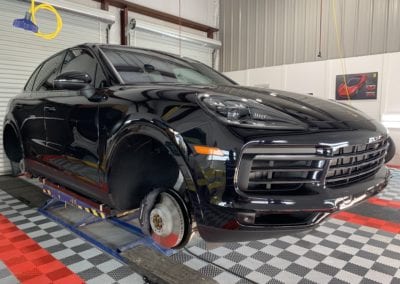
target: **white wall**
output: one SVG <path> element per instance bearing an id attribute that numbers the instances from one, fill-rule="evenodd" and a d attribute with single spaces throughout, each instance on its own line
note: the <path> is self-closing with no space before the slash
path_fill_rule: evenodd
<path id="1" fill-rule="evenodd" d="M 336 75 L 357 73 L 378 72 L 378 87 L 377 92 L 378 96 L 377 100 L 354 100 L 350 102 L 342 101 L 341 102 L 349 103 L 353 106 L 363 111 L 375 119 L 382 121 L 382 117 L 388 114 L 392 115 L 396 115 L 399 119 L 395 121 L 389 129 L 391 135 L 395 140 L 397 147 L 397 152 L 394 159 L 390 163 L 400 165 L 400 58 L 400 52 L 348 58 L 343 60 L 339 59 L 323 61 L 258 68 L 231 72 L 226 72 L 225 74 L 240 84 L 249 86 L 262 85 L 269 85 L 269 88 L 281 89 L 301 93 L 313 93 L 315 96 L 326 99 L 335 99 L 335 89 Z"/>

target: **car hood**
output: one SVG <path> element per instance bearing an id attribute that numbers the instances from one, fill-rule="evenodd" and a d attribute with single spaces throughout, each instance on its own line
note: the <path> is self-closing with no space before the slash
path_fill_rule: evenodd
<path id="1" fill-rule="evenodd" d="M 306 95 L 279 90 L 240 86 L 236 85 L 222 86 L 208 86 L 169 84 L 154 84 L 146 86 L 126 86 L 123 92 L 119 92 L 119 96 L 130 100 L 133 89 L 142 93 L 146 93 L 147 97 L 157 94 L 157 99 L 180 100 L 188 99 L 190 94 L 228 95 L 239 99 L 243 98 L 256 100 L 260 103 L 279 111 L 291 117 L 291 121 L 296 122 L 300 125 L 304 126 L 310 130 L 334 129 L 351 130 L 357 129 L 380 130 L 384 130 L 383 126 L 376 122 L 360 111 L 350 106 L 332 101 L 320 99 L 310 95 Z"/>

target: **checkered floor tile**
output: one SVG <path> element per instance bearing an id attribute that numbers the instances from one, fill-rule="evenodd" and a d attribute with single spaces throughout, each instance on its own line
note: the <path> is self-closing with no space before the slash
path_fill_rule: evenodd
<path id="1" fill-rule="evenodd" d="M 391 233 L 373 228 L 350 223 L 341 220 L 330 218 L 315 230 L 306 234 L 248 242 L 236 243 L 228 243 L 213 249 L 207 249 L 206 243 L 199 238 L 193 241 L 192 245 L 172 256 L 175 260 L 203 273 L 211 276 L 220 283 L 315 283 L 400 283 L 400 235 Z M 400 171 L 393 169 L 393 176 L 386 192 L 381 194 L 379 198 L 393 199 L 400 198 Z"/>
<path id="2" fill-rule="evenodd" d="M 36 210 L 29 207 L 3 191 L 0 190 L 0 212 L 42 247 L 52 254 L 55 258 L 59 260 L 71 270 L 78 275 L 88 283 L 143 283 L 142 277 L 131 270 L 131 269 L 75 235 L 69 231 L 42 215 Z M 0 266 L 0 283 L 14 283 L 3 281 L 11 279 L 4 269 Z"/>
<path id="3" fill-rule="evenodd" d="M 382 193 L 379 194 L 378 197 L 383 199 L 394 200 L 400 201 L 400 170 L 394 169 L 392 169 L 391 172 L 392 176 L 391 180 L 389 184 Z"/>
<path id="4" fill-rule="evenodd" d="M 1 261 L 0 262 L 0 279 L 1 283 L 14 284 L 15 282 L 15 284 L 19 283 L 19 282 L 9 270 L 5 264 Z"/>
<path id="5" fill-rule="evenodd" d="M 368 283 L 400 283 L 400 235 L 361 225 L 351 223 L 338 219 L 330 218 L 315 230 L 306 234 L 239 243 L 228 243 L 210 248 L 198 237 L 191 241 L 190 245 L 171 256 L 174 260 L 213 278 L 220 283 Z M 0 190 L 0 209 L 1 213 L 57 258 L 88 283 L 143 283 L 142 278 L 127 267 L 32 209 Z M 387 189 L 378 198 L 392 200 L 400 200 L 400 170 L 392 170 L 393 177 Z M 11 277 L 0 264 L 0 282 L 3 283 L 1 277 Z"/>
<path id="6" fill-rule="evenodd" d="M 202 240 L 198 239 L 195 244 L 173 256 L 175 260 L 203 273 L 211 275 L 220 283 L 246 283 L 246 279 L 258 283 L 265 283 L 273 280 L 273 283 L 344 283 L 348 282 L 357 283 L 400 283 L 400 236 L 368 227 L 360 226 L 335 219 L 329 219 L 312 232 L 302 236 L 288 236 L 275 239 L 237 243 L 228 243 L 224 245 L 210 250 L 206 250 L 206 245 Z"/>

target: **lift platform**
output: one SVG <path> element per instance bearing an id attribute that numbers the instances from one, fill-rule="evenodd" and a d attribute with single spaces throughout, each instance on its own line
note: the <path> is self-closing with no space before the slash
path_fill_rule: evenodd
<path id="1" fill-rule="evenodd" d="M 104 204 L 100 204 L 79 195 L 59 185 L 54 184 L 46 179 L 41 179 L 43 193 L 52 197 L 38 210 L 44 215 L 65 227 L 102 250 L 110 254 L 121 261 L 126 262 L 126 258 L 122 256 L 124 252 L 139 246 L 144 246 L 154 250 L 166 256 L 172 255 L 175 251 L 161 247 L 148 236 L 143 233 L 139 226 L 138 218 L 139 216 L 139 211 L 116 212 Z"/>

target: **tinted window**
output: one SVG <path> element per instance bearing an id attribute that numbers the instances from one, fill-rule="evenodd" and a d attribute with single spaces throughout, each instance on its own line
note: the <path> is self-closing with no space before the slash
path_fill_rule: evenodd
<path id="1" fill-rule="evenodd" d="M 212 84 L 217 85 L 232 85 L 234 83 L 209 67 L 196 61 L 181 59 L 177 57 L 165 54 L 144 50 L 138 50 L 126 48 L 114 48 L 102 47 L 104 52 L 122 78 L 125 84 L 146 83 L 169 83 L 192 84 L 208 85 Z"/>
<path id="2" fill-rule="evenodd" d="M 65 54 L 65 52 L 62 52 L 52 57 L 42 64 L 42 67 L 36 77 L 35 81 L 33 85 L 33 90 L 36 91 L 41 91 L 52 90 L 53 88 L 53 81 L 54 79 L 57 75 L 61 64 Z"/>
<path id="3" fill-rule="evenodd" d="M 39 65 L 32 74 L 25 86 L 24 90 L 27 91 L 32 91 L 32 89 L 34 85 L 37 75 L 40 70 L 42 66 L 43 65 Z"/>
<path id="4" fill-rule="evenodd" d="M 72 49 L 67 51 L 67 54 L 64 61 L 61 72 L 62 73 L 73 71 L 77 71 L 87 73 L 92 78 L 92 83 L 96 88 L 101 87 L 105 84 L 106 80 L 104 74 L 101 69 L 101 67 L 96 59 L 88 50 L 82 49 Z"/>

